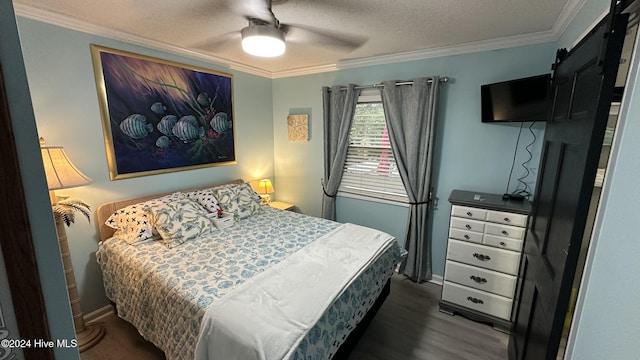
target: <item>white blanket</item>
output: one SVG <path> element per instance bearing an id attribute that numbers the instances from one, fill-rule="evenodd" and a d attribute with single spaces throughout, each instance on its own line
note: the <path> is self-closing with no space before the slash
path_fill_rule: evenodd
<path id="1" fill-rule="evenodd" d="M 224 360 L 263 360 L 288 359 L 299 343 L 331 304 L 354 279 L 395 242 L 392 236 L 376 230 L 352 224 L 345 224 L 296 252 L 264 272 L 252 278 L 209 308 L 203 317 L 195 355 L 195 359 Z"/>

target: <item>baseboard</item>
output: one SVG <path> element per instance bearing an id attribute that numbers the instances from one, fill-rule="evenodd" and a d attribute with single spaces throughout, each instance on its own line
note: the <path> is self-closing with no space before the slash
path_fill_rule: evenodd
<path id="1" fill-rule="evenodd" d="M 107 305 L 87 314 L 83 316 L 85 322 L 95 322 L 101 320 L 106 317 L 112 314 L 114 314 L 114 310 L 112 306 L 111 305 Z"/>
<path id="2" fill-rule="evenodd" d="M 432 278 L 429 280 L 427 282 L 435 284 L 441 286 L 443 285 L 443 277 L 439 275 L 436 275 L 432 274 Z M 400 264 L 399 264 L 396 266 L 395 273 L 401 275 L 401 274 L 399 271 Z"/>
<path id="3" fill-rule="evenodd" d="M 443 277 L 438 275 L 432 275 L 432 279 L 431 279 L 427 282 L 432 283 L 441 286 L 443 285 Z"/>

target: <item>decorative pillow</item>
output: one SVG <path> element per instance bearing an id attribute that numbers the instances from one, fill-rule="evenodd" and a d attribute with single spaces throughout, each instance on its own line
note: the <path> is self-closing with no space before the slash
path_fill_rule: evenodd
<path id="1" fill-rule="evenodd" d="M 178 199 L 184 198 L 184 194 L 178 192 L 173 194 L 136 204 L 130 205 L 124 208 L 117 210 L 106 220 L 105 225 L 106 225 L 119 231 L 119 237 L 131 244 L 148 239 L 154 236 L 154 226 L 150 214 L 144 208 L 149 205 L 174 201 Z"/>
<path id="2" fill-rule="evenodd" d="M 260 201 L 260 197 L 251 187 L 247 182 L 243 184 L 237 184 L 229 186 L 222 186 L 213 188 L 212 191 L 223 211 L 229 213 L 233 214 L 236 219 L 242 219 L 248 217 L 261 210 Z"/>
<path id="3" fill-rule="evenodd" d="M 206 189 L 184 193 L 187 198 L 193 199 L 205 208 L 208 212 L 213 213 L 217 213 L 217 211 L 221 209 L 218 202 L 213 193 L 211 189 Z"/>
<path id="4" fill-rule="evenodd" d="M 146 239 L 133 242 L 134 243 L 128 243 L 133 246 L 138 246 L 143 244 L 150 243 L 155 241 L 162 240 L 161 236 L 155 232 L 155 228 L 154 231 L 154 235 Z M 125 241 L 128 240 L 123 236 L 121 231 L 119 230 L 115 230 L 117 231 L 113 234 L 113 238 L 114 237 L 121 239 Z"/>
<path id="5" fill-rule="evenodd" d="M 192 239 L 210 232 L 215 228 L 210 219 L 206 217 L 207 211 L 199 204 L 194 200 L 188 198 L 184 198 L 168 202 L 163 202 L 145 206 L 145 208 L 151 215 L 154 224 L 157 231 L 161 236 L 164 243 L 168 248 L 172 248 Z"/>

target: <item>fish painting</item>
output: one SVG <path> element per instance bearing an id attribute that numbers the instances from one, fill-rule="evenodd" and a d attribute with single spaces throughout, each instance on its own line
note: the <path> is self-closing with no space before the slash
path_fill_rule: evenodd
<path id="1" fill-rule="evenodd" d="M 160 102 L 155 102 L 155 103 L 151 105 L 151 110 L 155 113 L 159 115 L 163 115 L 165 113 L 166 107 Z"/>
<path id="2" fill-rule="evenodd" d="M 153 125 L 147 122 L 146 117 L 140 114 L 133 114 L 130 115 L 120 123 L 120 128 L 122 132 L 133 139 L 140 139 L 145 137 L 149 134 L 153 132 Z"/>
<path id="3" fill-rule="evenodd" d="M 210 125 L 213 130 L 220 134 L 224 134 L 230 130 L 232 126 L 232 123 L 228 116 L 226 112 L 220 112 L 216 113 L 210 122 Z"/>
<path id="4" fill-rule="evenodd" d="M 177 137 L 185 143 L 193 142 L 199 138 L 204 136 L 205 132 L 204 128 L 193 125 L 193 123 L 189 121 L 178 121 L 172 130 L 173 135 Z"/>
<path id="5" fill-rule="evenodd" d="M 176 116 L 174 115 L 165 115 L 160 121 L 157 125 L 158 130 L 163 134 L 166 135 L 171 135 L 173 127 L 174 127 L 178 120 Z"/>
<path id="6" fill-rule="evenodd" d="M 200 125 L 198 121 L 195 116 L 191 115 L 185 115 L 187 116 L 183 116 L 177 121 L 180 122 L 185 122 L 190 124 L 194 126 L 194 127 L 198 127 Z"/>
<path id="7" fill-rule="evenodd" d="M 164 135 L 157 139 L 156 144 L 157 147 L 163 149 L 169 148 L 171 144 L 171 142 L 170 138 Z"/>
<path id="8" fill-rule="evenodd" d="M 210 104 L 211 100 L 206 92 L 204 92 L 199 94 L 198 95 L 196 101 L 201 105 L 206 107 L 207 106 Z"/>
<path id="9" fill-rule="evenodd" d="M 115 180 L 206 167 L 236 164 L 235 117 L 233 99 L 233 76 L 229 74 L 108 48 L 92 45 L 91 52 L 96 80 L 100 75 L 102 82 L 96 82 L 98 89 L 110 179 Z"/>

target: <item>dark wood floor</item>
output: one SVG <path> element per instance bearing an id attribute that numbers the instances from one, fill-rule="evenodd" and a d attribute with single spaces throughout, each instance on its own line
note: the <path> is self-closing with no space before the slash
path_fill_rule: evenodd
<path id="1" fill-rule="evenodd" d="M 350 356 L 349 360 L 425 360 L 470 360 L 474 359 L 491 360 L 507 360 L 507 351 L 508 335 L 495 330 L 487 325 L 473 322 L 460 316 L 451 316 L 438 311 L 438 302 L 440 295 L 440 286 L 432 284 L 416 284 L 396 274 L 392 279 L 391 293 Z M 141 338 L 134 327 L 112 314 L 103 321 L 107 329 L 107 335 L 99 344 L 81 354 L 82 360 L 150 360 L 165 359 L 164 354 L 150 343 Z"/>

